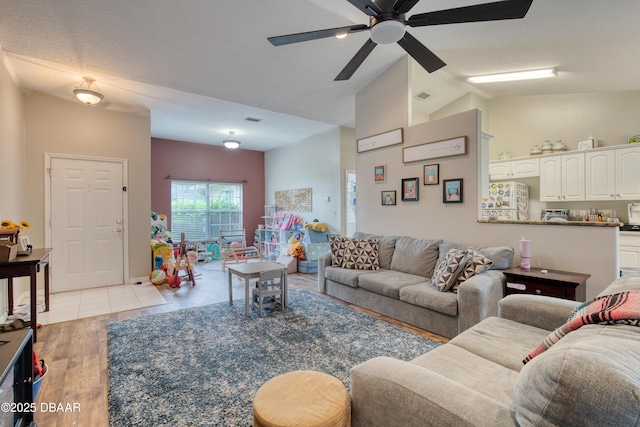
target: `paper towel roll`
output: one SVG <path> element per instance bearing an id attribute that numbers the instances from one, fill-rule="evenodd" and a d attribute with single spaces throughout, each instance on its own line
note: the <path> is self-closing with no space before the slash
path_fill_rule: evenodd
<path id="1" fill-rule="evenodd" d="M 523 257 L 530 258 L 531 256 L 531 242 L 532 241 L 523 239 L 519 241 L 520 256 Z"/>

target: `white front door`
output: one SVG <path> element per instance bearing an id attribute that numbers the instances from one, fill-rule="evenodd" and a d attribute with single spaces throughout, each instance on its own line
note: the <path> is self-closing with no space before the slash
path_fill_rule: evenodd
<path id="1" fill-rule="evenodd" d="M 123 170 L 123 163 L 108 161 L 61 158 L 51 158 L 51 187 L 51 242 L 55 258 L 55 272 L 52 276 L 52 293 L 118 284 L 124 283 Z"/>

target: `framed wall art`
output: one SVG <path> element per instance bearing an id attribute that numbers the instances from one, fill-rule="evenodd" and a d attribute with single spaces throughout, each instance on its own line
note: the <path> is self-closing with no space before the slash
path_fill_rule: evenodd
<path id="1" fill-rule="evenodd" d="M 402 180 L 402 201 L 418 201 L 418 190 L 419 178 L 407 178 Z"/>
<path id="2" fill-rule="evenodd" d="M 410 147 L 403 147 L 403 162 L 406 163 L 437 158 L 466 154 L 467 138 L 466 136 L 462 136 L 440 141 L 427 143 Z"/>
<path id="3" fill-rule="evenodd" d="M 386 182 L 386 165 L 382 165 L 378 166 L 374 166 L 374 183 L 382 183 Z"/>
<path id="4" fill-rule="evenodd" d="M 371 150 L 403 143 L 403 132 L 402 128 L 394 130 L 364 138 L 357 140 L 357 152 L 360 153 Z"/>
<path id="5" fill-rule="evenodd" d="M 396 191 L 394 190 L 392 191 L 382 191 L 381 194 L 381 204 L 384 205 L 396 205 Z"/>
<path id="6" fill-rule="evenodd" d="M 443 180 L 443 203 L 463 203 L 463 178 Z"/>
<path id="7" fill-rule="evenodd" d="M 423 185 L 435 185 L 439 184 L 439 164 L 433 164 L 424 166 L 424 170 Z"/>

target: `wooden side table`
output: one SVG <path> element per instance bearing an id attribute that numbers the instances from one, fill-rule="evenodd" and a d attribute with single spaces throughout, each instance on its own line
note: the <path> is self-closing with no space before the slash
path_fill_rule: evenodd
<path id="1" fill-rule="evenodd" d="M 543 269 L 537 268 L 524 269 L 519 267 L 515 267 L 503 271 L 507 282 L 505 292 L 506 295 L 520 293 L 541 295 L 557 297 L 577 301 L 585 301 L 586 297 L 586 282 L 590 275 L 578 273 L 555 270 L 549 270 L 545 273 L 542 273 Z"/>

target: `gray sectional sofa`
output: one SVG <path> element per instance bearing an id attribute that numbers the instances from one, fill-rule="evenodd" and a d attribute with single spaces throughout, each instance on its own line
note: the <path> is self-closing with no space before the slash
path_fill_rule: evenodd
<path id="1" fill-rule="evenodd" d="M 514 250 L 510 247 L 473 247 L 493 262 L 490 269 L 474 276 L 459 284 L 456 292 L 442 292 L 432 285 L 432 277 L 437 266 L 446 256 L 450 248 L 467 249 L 465 245 L 434 239 L 419 239 L 407 236 L 384 236 L 355 232 L 353 238 L 360 240 L 377 239 L 379 270 L 367 270 L 334 266 L 330 253 L 321 255 L 318 262 L 318 291 L 331 296 L 449 338 L 453 337 L 484 319 L 497 314 L 498 301 L 504 296 L 505 277 L 500 270 L 512 267 Z"/>
<path id="2" fill-rule="evenodd" d="M 553 331 L 562 326 L 580 303 L 552 297 L 519 294 L 508 296 L 499 302 L 499 317 L 490 317 L 457 336 L 449 342 L 409 362 L 386 357 L 375 358 L 353 367 L 351 373 L 352 423 L 354 427 L 399 426 L 408 427 L 485 426 L 489 427 L 512 426 L 617 426 L 640 426 L 640 326 L 625 324 L 587 324 L 566 334 L 549 348 L 524 365 L 522 361 Z M 640 290 L 640 275 L 628 275 L 614 281 L 599 296 L 614 295 L 616 309 L 623 299 L 621 292 Z M 638 314 L 638 300 L 633 313 Z"/>

